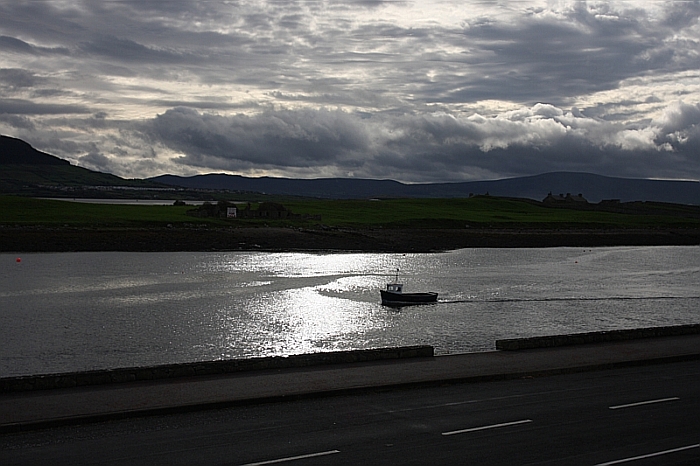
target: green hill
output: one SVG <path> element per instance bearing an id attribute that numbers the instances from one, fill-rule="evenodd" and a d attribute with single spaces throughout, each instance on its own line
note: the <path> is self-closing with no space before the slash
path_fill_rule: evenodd
<path id="1" fill-rule="evenodd" d="M 5 136 L 0 136 L 0 165 L 23 165 L 32 166 L 41 165 L 60 166 L 71 165 L 68 161 L 63 160 L 51 155 L 38 151 L 24 141 L 18 139 Z"/>
<path id="2" fill-rule="evenodd" d="M 0 193 L 36 196 L 54 196 L 59 197 L 69 192 L 77 197 L 86 191 L 104 191 L 104 187 L 131 187 L 135 188 L 172 189 L 158 183 L 142 180 L 127 180 L 114 175 L 92 171 L 84 168 L 71 165 L 70 162 L 37 150 L 27 143 L 21 140 L 5 136 L 0 136 Z M 124 197 L 118 195 L 109 197 Z"/>

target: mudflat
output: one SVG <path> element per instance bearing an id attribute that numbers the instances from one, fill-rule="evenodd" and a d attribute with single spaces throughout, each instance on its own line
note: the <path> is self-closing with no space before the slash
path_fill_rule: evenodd
<path id="1" fill-rule="evenodd" d="M 474 247 L 513 248 L 630 246 L 700 245 L 700 228 L 618 229 L 579 229 L 575 228 L 553 229 L 512 228 L 494 229 L 489 228 L 437 229 L 426 228 L 412 229 L 384 229 L 380 228 L 358 229 L 324 228 L 240 227 L 219 228 L 211 227 L 166 227 L 134 228 L 3 226 L 0 230 L 0 252 L 42 252 L 119 251 L 148 252 L 253 250 L 270 251 L 346 251 L 379 252 L 433 252 Z"/>

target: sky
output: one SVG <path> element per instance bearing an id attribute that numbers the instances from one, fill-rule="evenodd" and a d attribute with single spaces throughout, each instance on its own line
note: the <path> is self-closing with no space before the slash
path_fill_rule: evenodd
<path id="1" fill-rule="evenodd" d="M 268 1 L 160 0 L 0 0 L 0 134 L 21 138 L 37 148 L 80 166 L 128 178 L 213 173 L 300 178 L 354 178 L 391 179 L 408 183 L 490 180 L 565 170 L 633 178 L 700 180 L 700 1 L 490 1 L 272 0 Z"/>

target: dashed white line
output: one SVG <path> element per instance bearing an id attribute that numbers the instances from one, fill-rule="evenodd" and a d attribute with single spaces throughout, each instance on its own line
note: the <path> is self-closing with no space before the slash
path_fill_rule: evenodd
<path id="1" fill-rule="evenodd" d="M 460 406 L 466 404 L 471 404 L 479 402 L 483 400 L 469 400 L 467 401 L 462 401 L 454 402 L 432 405 L 424 405 L 416 407 L 399 409 L 392 410 L 388 409 L 381 409 L 381 413 L 390 414 L 422 410 L 443 408 L 444 407 Z"/>
<path id="2" fill-rule="evenodd" d="M 523 420 L 510 422 L 491 425 L 477 427 L 459 430 L 447 432 L 442 433 L 443 436 L 447 436 L 477 431 L 510 426 L 528 423 L 533 422 L 533 421 L 529 419 Z"/>
<path id="3" fill-rule="evenodd" d="M 653 453 L 639 456 L 621 459 L 603 463 L 600 463 L 594 466 L 607 466 L 629 462 L 644 459 L 663 455 L 682 451 L 700 447 L 700 444 L 696 444 L 687 446 Z"/>
<path id="4" fill-rule="evenodd" d="M 678 400 L 681 398 L 675 397 L 670 397 L 668 398 L 658 399 L 626 404 L 614 406 L 610 406 L 609 409 L 615 410 L 616 409 L 626 408 L 639 406 L 643 405 L 659 403 Z"/>
<path id="5" fill-rule="evenodd" d="M 340 450 L 332 450 L 328 451 L 309 454 L 283 458 L 265 461 L 252 463 L 248 463 L 241 466 L 259 466 L 293 461 L 303 459 L 325 456 L 340 453 Z"/>

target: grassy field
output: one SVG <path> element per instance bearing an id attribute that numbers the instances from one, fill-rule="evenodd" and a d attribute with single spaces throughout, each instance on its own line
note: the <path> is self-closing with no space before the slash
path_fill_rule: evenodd
<path id="1" fill-rule="evenodd" d="M 633 215 L 546 207 L 529 201 L 479 196 L 467 199 L 404 199 L 382 200 L 315 200 L 286 202 L 285 207 L 297 214 L 321 215 L 321 221 L 315 220 L 274 221 L 270 220 L 199 218 L 186 215 L 193 206 L 155 206 L 91 204 L 0 195 L 0 224 L 12 225 L 137 227 L 142 226 L 164 226 L 168 224 L 194 224 L 214 226 L 291 226 L 310 227 L 321 224 L 331 227 L 356 228 L 465 228 L 494 227 L 517 228 L 531 227 L 544 228 L 626 228 L 700 227 L 700 220 L 672 215 Z"/>
<path id="2" fill-rule="evenodd" d="M 547 207 L 530 201 L 481 196 L 464 199 L 401 199 L 376 201 L 368 200 L 336 201 L 306 201 L 290 203 L 286 206 L 294 212 L 321 215 L 324 224 L 345 227 L 370 227 L 377 226 L 403 228 L 455 228 L 491 226 L 496 227 L 593 227 L 646 228 L 659 225 L 676 226 L 700 226 L 700 220 L 667 215 L 627 215 L 608 212 L 588 211 Z"/>
<path id="3" fill-rule="evenodd" d="M 82 226 L 88 225 L 125 226 L 160 225 L 171 223 L 191 222 L 199 220 L 186 215 L 186 211 L 192 207 L 176 206 L 153 206 L 93 204 L 67 201 L 37 199 L 11 196 L 0 196 L 0 224 L 47 225 L 59 225 Z"/>

